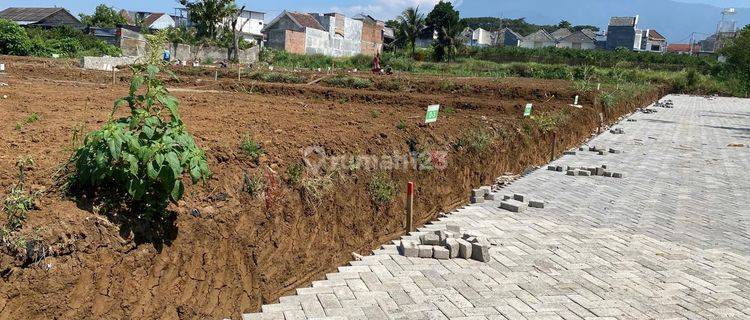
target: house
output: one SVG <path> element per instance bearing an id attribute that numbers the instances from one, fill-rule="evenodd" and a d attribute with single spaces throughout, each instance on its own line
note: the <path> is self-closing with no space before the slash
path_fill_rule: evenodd
<path id="1" fill-rule="evenodd" d="M 635 16 L 636 17 L 611 17 L 607 30 L 606 50 L 614 50 L 618 48 L 623 48 L 629 50 L 640 50 L 641 44 L 642 32 L 637 29 L 637 25 L 639 17 Z"/>
<path id="2" fill-rule="evenodd" d="M 666 52 L 668 53 L 681 54 L 691 54 L 701 52 L 701 48 L 700 44 L 668 44 Z"/>
<path id="3" fill-rule="evenodd" d="M 542 29 L 527 36 L 520 39 L 520 43 L 519 46 L 525 48 L 535 48 L 552 47 L 556 45 L 556 40 L 546 31 Z"/>
<path id="4" fill-rule="evenodd" d="M 473 30 L 468 30 L 469 32 L 467 36 L 467 40 L 466 44 L 470 46 L 479 47 L 484 47 L 493 45 L 492 37 L 492 33 L 482 28 L 478 28 Z"/>
<path id="5" fill-rule="evenodd" d="M 167 14 L 141 11 L 133 11 L 121 10 L 119 14 L 125 19 L 130 26 L 140 26 L 152 30 L 161 30 L 173 27 L 177 25 L 173 17 Z"/>
<path id="6" fill-rule="evenodd" d="M 589 50 L 596 49 L 596 42 L 595 37 L 592 37 L 587 33 L 582 30 L 573 33 L 563 38 L 559 39 L 557 46 L 559 48 L 569 48 L 576 49 Z"/>
<path id="7" fill-rule="evenodd" d="M 360 16 L 360 20 L 347 17 L 338 13 L 305 13 L 284 11 L 266 26 L 263 30 L 267 40 L 266 45 L 273 48 L 299 54 L 321 54 L 334 57 L 351 56 L 359 54 L 373 54 L 382 50 L 384 24 L 376 21 L 367 21 Z"/>
<path id="8" fill-rule="evenodd" d="M 237 22 L 234 28 L 246 41 L 254 43 L 262 43 L 264 37 L 262 31 L 265 26 L 265 13 L 256 11 L 247 10 L 243 10 L 237 18 Z M 223 27 L 226 24 L 231 24 L 234 17 L 225 19 L 224 23 L 218 25 Z"/>
<path id="9" fill-rule="evenodd" d="M 666 52 L 667 46 L 667 41 L 665 37 L 653 29 L 647 29 L 642 32 L 641 43 L 640 51 L 657 52 L 662 53 Z"/>
<path id="10" fill-rule="evenodd" d="M 572 33 L 569 29 L 565 28 L 559 28 L 551 33 L 552 37 L 557 41 L 571 35 Z"/>
<path id="11" fill-rule="evenodd" d="M 68 26 L 77 29 L 83 29 L 84 27 L 82 23 L 66 9 L 57 7 L 55 8 L 42 8 L 36 7 L 32 8 L 26 7 L 10 7 L 0 12 L 0 19 L 4 19 L 12 21 L 22 26 L 28 26 L 48 28 L 64 26 Z"/>
<path id="12" fill-rule="evenodd" d="M 520 42 L 523 37 L 509 28 L 504 28 L 496 32 L 494 44 L 498 46 L 507 46 L 516 47 L 520 46 Z"/>

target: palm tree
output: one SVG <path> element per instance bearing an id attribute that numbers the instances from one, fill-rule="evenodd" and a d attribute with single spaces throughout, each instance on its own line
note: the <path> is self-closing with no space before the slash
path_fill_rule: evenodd
<path id="1" fill-rule="evenodd" d="M 415 53 L 416 41 L 419 33 L 425 25 L 425 19 L 423 14 L 419 12 L 419 6 L 407 8 L 398 18 L 399 26 L 403 34 L 407 41 L 407 43 L 411 44 L 412 54 Z"/>
<path id="2" fill-rule="evenodd" d="M 446 36 L 448 60 L 450 62 L 457 54 L 459 50 L 464 44 L 465 39 L 463 33 L 464 28 L 462 24 L 454 24 L 447 27 L 443 27 L 443 31 Z"/>

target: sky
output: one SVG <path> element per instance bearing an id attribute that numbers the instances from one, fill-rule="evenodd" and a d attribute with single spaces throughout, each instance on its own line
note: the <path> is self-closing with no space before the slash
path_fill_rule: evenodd
<path id="1" fill-rule="evenodd" d="M 246 4 L 248 9 L 266 12 L 266 20 L 271 20 L 285 9 L 308 12 L 339 12 L 350 15 L 360 13 L 367 13 L 379 19 L 387 20 L 396 16 L 405 8 L 418 5 L 428 11 L 439 0 L 331 0 L 309 1 L 278 0 L 270 1 L 255 1 L 237 0 L 238 5 Z M 124 8 L 131 10 L 161 12 L 173 13 L 178 4 L 176 0 L 131 0 L 127 1 L 99 0 L 3 0 L 0 9 L 13 6 L 20 7 L 43 7 L 58 6 L 66 8 L 76 15 L 80 13 L 91 13 L 98 4 L 103 3 L 119 9 Z M 681 2 L 708 4 L 723 7 L 733 6 L 740 7 L 750 7 L 750 0 L 677 0 Z M 522 1 L 520 0 L 452 0 L 460 11 L 463 2 L 486 2 L 489 12 L 499 12 L 503 1 Z M 498 6 L 496 11 L 492 6 Z M 495 14 L 487 13 L 491 16 Z"/>

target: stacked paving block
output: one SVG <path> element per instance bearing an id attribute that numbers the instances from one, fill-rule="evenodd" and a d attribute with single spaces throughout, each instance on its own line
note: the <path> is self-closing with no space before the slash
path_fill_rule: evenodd
<path id="1" fill-rule="evenodd" d="M 620 128 L 612 128 L 614 129 L 610 129 L 610 133 L 615 134 L 625 134 L 624 129 Z"/>
<path id="2" fill-rule="evenodd" d="M 521 194 L 513 194 L 512 196 L 508 195 L 504 196 L 499 208 L 512 212 L 517 213 L 521 213 L 526 211 L 529 207 L 536 208 L 544 208 L 544 202 L 537 200 L 528 199 L 527 197 Z"/>
<path id="3" fill-rule="evenodd" d="M 444 260 L 458 258 L 471 259 L 483 262 L 487 262 L 491 260 L 489 249 L 491 245 L 487 239 L 474 235 L 461 233 L 460 227 L 453 225 L 447 225 L 446 229 L 432 230 L 422 232 L 418 232 L 419 236 L 415 238 L 412 236 L 406 236 L 401 241 L 400 239 L 398 248 L 401 254 L 407 257 L 432 258 L 440 260 Z"/>
<path id="4" fill-rule="evenodd" d="M 548 170 L 553 171 L 563 171 L 569 176 L 598 176 L 618 178 L 622 178 L 623 174 L 619 172 L 615 172 L 607 170 L 607 165 L 602 165 L 598 167 L 587 167 L 581 166 L 577 167 L 567 166 L 548 166 Z M 621 151 L 617 150 L 615 152 L 609 151 L 613 153 L 618 153 Z M 559 169 L 565 169 L 563 170 L 557 170 Z"/>

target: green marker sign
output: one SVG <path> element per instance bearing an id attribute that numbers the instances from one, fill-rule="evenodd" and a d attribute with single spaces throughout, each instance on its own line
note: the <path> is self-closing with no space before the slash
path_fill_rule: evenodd
<path id="1" fill-rule="evenodd" d="M 425 123 L 432 123 L 437 121 L 440 105 L 431 105 L 429 106 L 428 106 L 425 118 Z"/>
<path id="2" fill-rule="evenodd" d="M 524 115 L 522 116 L 526 117 L 530 116 L 532 111 L 532 103 L 529 103 L 525 105 Z"/>

